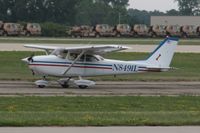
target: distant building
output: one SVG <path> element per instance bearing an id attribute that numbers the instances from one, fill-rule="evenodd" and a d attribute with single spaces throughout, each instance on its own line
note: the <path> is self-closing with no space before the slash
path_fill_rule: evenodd
<path id="1" fill-rule="evenodd" d="M 200 24 L 200 16 L 151 16 L 151 25 L 194 25 L 199 26 Z"/>

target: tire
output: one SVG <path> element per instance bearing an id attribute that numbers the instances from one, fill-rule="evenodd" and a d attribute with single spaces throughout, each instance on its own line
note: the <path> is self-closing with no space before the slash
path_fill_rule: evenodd
<path id="1" fill-rule="evenodd" d="M 119 38 L 121 37 L 121 34 L 119 33 L 118 32 L 116 36 Z"/>
<path id="2" fill-rule="evenodd" d="M 9 35 L 5 32 L 3 32 L 3 36 L 6 37 Z"/>
<path id="3" fill-rule="evenodd" d="M 98 32 L 95 36 L 96 38 L 100 38 L 100 34 Z"/>
<path id="4" fill-rule="evenodd" d="M 184 38 L 188 38 L 188 35 L 185 33 L 183 33 L 182 36 Z"/>
<path id="5" fill-rule="evenodd" d="M 83 85 L 79 85 L 78 87 L 81 89 L 85 89 L 89 86 Z"/>
<path id="6" fill-rule="evenodd" d="M 62 86 L 61 84 L 62 88 L 69 88 L 69 85 L 67 84 L 62 84 Z"/>
<path id="7" fill-rule="evenodd" d="M 31 34 L 28 32 L 26 34 L 27 37 L 30 37 Z"/>
<path id="8" fill-rule="evenodd" d="M 166 32 L 166 36 L 164 37 L 172 37 L 170 33 L 168 32 Z"/>
<path id="9" fill-rule="evenodd" d="M 38 85 L 38 88 L 45 88 L 45 85 Z"/>
<path id="10" fill-rule="evenodd" d="M 140 36 L 136 33 L 135 33 L 132 35 L 136 38 L 138 38 Z"/>
<path id="11" fill-rule="evenodd" d="M 151 33 L 151 37 L 154 38 L 158 37 L 157 36 L 156 33 Z"/>

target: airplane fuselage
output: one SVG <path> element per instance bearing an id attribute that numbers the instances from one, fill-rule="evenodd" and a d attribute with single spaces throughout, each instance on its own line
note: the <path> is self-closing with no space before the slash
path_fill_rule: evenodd
<path id="1" fill-rule="evenodd" d="M 128 74 L 141 72 L 145 72 L 145 70 L 146 64 L 142 63 L 139 61 L 121 61 L 117 60 L 103 59 L 99 61 L 87 62 L 89 61 L 77 61 L 65 75 L 65 72 L 72 63 L 74 61 L 71 61 L 67 59 L 63 59 L 58 57 L 54 55 L 47 55 L 49 56 L 43 55 L 45 56 L 36 56 L 34 57 L 32 62 L 29 62 L 29 68 L 33 70 L 35 72 L 34 73 L 46 76 L 66 77 L 89 76 L 111 75 Z"/>
<path id="2" fill-rule="evenodd" d="M 151 53 L 147 59 L 139 61 L 126 61 L 106 59 L 100 56 L 105 53 L 123 50 L 127 49 L 127 47 L 119 46 L 115 45 L 105 46 L 106 45 L 100 46 L 86 46 L 75 48 L 76 47 L 68 48 L 62 48 L 49 46 L 29 45 L 25 46 L 31 48 L 36 48 L 45 50 L 48 55 L 37 56 L 33 56 L 22 59 L 22 61 L 28 63 L 29 67 L 33 72 L 34 74 L 38 74 L 43 76 L 43 80 L 39 80 L 34 83 L 39 87 L 42 88 L 48 85 L 48 81 L 45 80 L 47 76 L 51 76 L 60 77 L 62 78 L 58 81 L 61 86 L 65 88 L 69 87 L 71 81 L 80 88 L 86 88 L 95 85 L 95 82 L 88 80 L 82 79 L 82 77 L 93 76 L 110 75 L 114 75 L 131 74 L 145 72 L 160 72 L 167 71 L 171 69 L 170 64 L 172 60 L 176 47 L 178 43 L 178 38 L 167 38 L 161 42 L 159 46 Z M 70 79 L 74 77 L 79 77 L 79 80 Z"/>

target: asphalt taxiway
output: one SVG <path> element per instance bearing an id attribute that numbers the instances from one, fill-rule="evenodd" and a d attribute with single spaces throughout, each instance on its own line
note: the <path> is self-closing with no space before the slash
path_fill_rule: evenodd
<path id="1" fill-rule="evenodd" d="M 200 129 L 200 127 L 198 126 L 181 126 L 177 127 L 175 126 L 173 127 L 10 127 L 0 128 L 0 133 L 56 133 L 54 132 L 61 133 L 199 133 Z"/>
<path id="2" fill-rule="evenodd" d="M 18 43 L 0 43 L 0 51 L 43 51 L 41 50 L 30 48 L 25 48 L 24 45 L 26 44 Z M 151 52 L 158 46 L 156 45 L 148 45 L 142 44 L 144 45 L 135 44 L 133 45 L 123 45 L 129 47 L 130 49 L 122 51 L 123 52 Z M 200 51 L 200 46 L 198 45 L 178 45 L 176 49 L 176 52 L 181 53 L 199 53 Z M 78 44 L 74 45 L 75 44 L 35 44 L 38 45 L 55 46 L 60 47 L 72 47 L 85 46 L 87 45 L 82 45 Z M 110 44 L 103 44 L 106 45 L 112 45 Z"/>
<path id="3" fill-rule="evenodd" d="M 37 88 L 37 86 L 35 86 L 33 82 L 21 81 L 0 81 L 0 96 L 16 96 L 20 95 L 29 96 L 133 96 L 137 95 L 148 96 L 168 96 L 185 95 L 200 96 L 200 82 L 130 82 L 116 82 L 112 81 L 100 82 L 96 82 L 96 86 L 91 87 L 86 89 L 79 89 L 78 87 L 74 86 L 73 86 L 69 88 L 63 88 L 56 82 L 51 82 L 51 83 L 48 87 L 44 88 Z"/>

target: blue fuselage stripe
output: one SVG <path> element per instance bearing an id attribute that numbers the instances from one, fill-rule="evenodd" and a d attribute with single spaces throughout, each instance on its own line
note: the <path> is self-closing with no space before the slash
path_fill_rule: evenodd
<path id="1" fill-rule="evenodd" d="M 43 61 L 33 61 L 33 63 L 43 63 L 56 64 L 72 64 L 72 62 L 57 62 Z M 98 64 L 84 63 L 75 63 L 75 65 L 82 65 L 95 66 L 111 66 L 113 65 L 107 64 Z"/>

